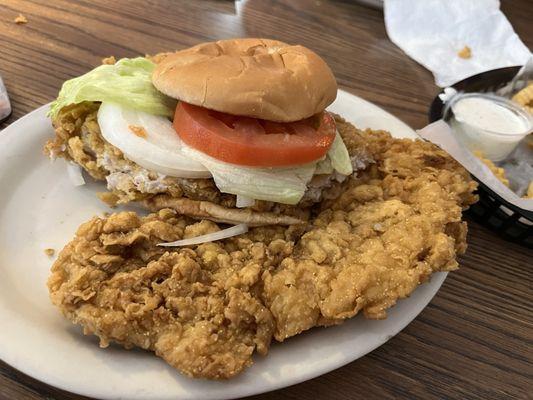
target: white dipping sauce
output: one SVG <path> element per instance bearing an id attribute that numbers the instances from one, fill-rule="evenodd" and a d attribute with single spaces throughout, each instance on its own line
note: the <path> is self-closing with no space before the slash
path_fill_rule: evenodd
<path id="1" fill-rule="evenodd" d="M 524 132 L 527 128 L 526 121 L 508 108 L 494 102 L 494 101 L 482 98 L 471 97 L 462 99 L 453 105 L 452 109 L 457 120 L 461 122 L 464 122 L 482 129 L 503 134 L 519 134 Z"/>
<path id="2" fill-rule="evenodd" d="M 531 119 L 525 112 L 505 98 L 478 93 L 458 95 L 451 105 L 454 116 L 451 123 L 460 140 L 471 150 L 479 150 L 488 158 L 494 161 L 500 161 L 504 159 L 513 151 L 516 146 L 531 130 Z"/>

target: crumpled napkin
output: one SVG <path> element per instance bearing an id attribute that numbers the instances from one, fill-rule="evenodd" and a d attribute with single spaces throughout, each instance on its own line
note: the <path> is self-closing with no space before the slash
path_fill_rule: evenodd
<path id="1" fill-rule="evenodd" d="M 399 47 L 408 55 L 433 73 L 438 86 L 445 87 L 465 78 L 485 71 L 508 66 L 524 65 L 531 53 L 514 31 L 511 25 L 499 8 L 500 4 L 498 0 L 385 0 L 384 7 L 385 24 L 390 40 Z M 458 55 L 467 46 L 470 50 L 470 58 L 463 58 Z"/>

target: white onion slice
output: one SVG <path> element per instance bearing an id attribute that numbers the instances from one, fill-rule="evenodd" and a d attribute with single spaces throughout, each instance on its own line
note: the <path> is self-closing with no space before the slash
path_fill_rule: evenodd
<path id="1" fill-rule="evenodd" d="M 190 238 L 178 240 L 173 242 L 163 243 L 156 244 L 159 246 L 166 247 L 177 247 L 182 246 L 193 245 L 220 240 L 235 236 L 240 235 L 248 231 L 248 224 L 238 224 L 238 225 L 215 232 Z"/>
<path id="2" fill-rule="evenodd" d="M 175 131 L 171 123 L 167 118 L 123 107 L 114 103 L 102 102 L 98 112 L 98 122 L 103 137 L 111 144 L 119 149 L 130 159 L 139 165 L 149 170 L 170 176 L 186 178 L 211 178 L 210 172 L 199 162 L 190 158 L 182 152 L 183 143 Z M 131 127 L 140 127 L 147 134 L 141 137 L 132 132 Z"/>
<path id="3" fill-rule="evenodd" d="M 236 195 L 236 207 L 239 208 L 244 208 L 253 206 L 255 204 L 255 200 L 252 198 L 244 196 L 238 195 Z"/>
<path id="4" fill-rule="evenodd" d="M 81 166 L 73 163 L 68 162 L 67 167 L 67 171 L 69 178 L 71 182 L 74 186 L 81 186 L 85 184 L 86 183 L 83 177 L 82 172 Z"/>

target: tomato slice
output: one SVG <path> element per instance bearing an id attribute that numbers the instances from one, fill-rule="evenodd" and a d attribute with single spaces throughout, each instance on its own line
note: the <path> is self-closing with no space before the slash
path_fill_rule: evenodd
<path id="1" fill-rule="evenodd" d="M 334 140 L 336 133 L 336 128 L 334 120 L 330 114 L 326 112 L 311 118 L 291 123 L 280 123 L 252 118 L 236 116 L 218 112 L 179 101 L 176 111 L 173 124 L 176 131 L 182 140 L 188 145 L 221 161 L 239 165 L 257 167 L 275 167 L 305 164 L 320 159 L 326 154 Z"/>

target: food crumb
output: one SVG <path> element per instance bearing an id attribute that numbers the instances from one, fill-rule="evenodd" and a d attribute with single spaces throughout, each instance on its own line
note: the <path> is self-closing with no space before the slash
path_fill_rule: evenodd
<path id="1" fill-rule="evenodd" d="M 166 52 L 162 53 L 159 53 L 153 56 L 148 54 L 145 54 L 145 57 L 151 61 L 156 64 L 158 64 L 162 61 L 169 55 L 172 53 Z"/>
<path id="2" fill-rule="evenodd" d="M 55 254 L 55 250 L 52 248 L 46 248 L 44 251 L 44 252 L 47 256 L 51 257 Z"/>
<path id="3" fill-rule="evenodd" d="M 457 53 L 460 58 L 466 59 L 470 59 L 472 55 L 472 53 L 470 47 L 466 46 L 462 49 Z"/>
<path id="4" fill-rule="evenodd" d="M 102 64 L 107 65 L 114 65 L 116 62 L 116 60 L 114 56 L 110 56 L 105 58 L 104 58 L 101 60 Z"/>
<path id="5" fill-rule="evenodd" d="M 502 182 L 505 186 L 509 187 L 509 181 L 505 175 L 505 170 L 495 165 L 490 159 L 486 158 L 482 152 L 478 150 L 477 150 L 473 152 L 475 156 L 485 164 L 495 176 L 496 178 Z"/>
<path id="6" fill-rule="evenodd" d="M 28 20 L 24 15 L 20 14 L 14 19 L 14 22 L 17 24 L 24 24 L 28 23 Z"/>
<path id="7" fill-rule="evenodd" d="M 533 114 L 533 81 L 529 81 L 527 86 L 521 90 L 512 97 L 512 100 L 518 103 L 524 107 L 529 113 Z"/>
<path id="8" fill-rule="evenodd" d="M 117 195 L 111 192 L 98 192 L 97 195 L 98 198 L 109 206 L 113 208 L 116 207 L 120 199 Z"/>
<path id="9" fill-rule="evenodd" d="M 142 138 L 146 138 L 147 137 L 147 133 L 143 126 L 139 126 L 133 125 L 129 125 L 128 128 L 137 136 Z"/>
<path id="10" fill-rule="evenodd" d="M 533 199 L 533 181 L 531 181 L 529 185 L 526 193 L 523 197 L 527 199 Z"/>

